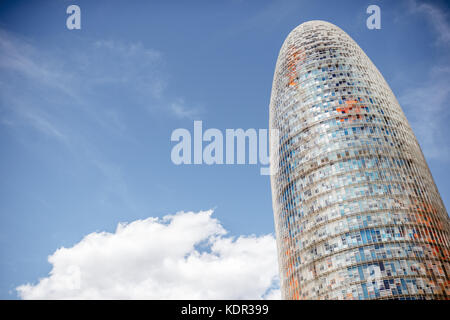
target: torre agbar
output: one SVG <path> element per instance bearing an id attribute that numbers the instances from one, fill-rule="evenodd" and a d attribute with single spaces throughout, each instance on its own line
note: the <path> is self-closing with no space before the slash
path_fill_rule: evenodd
<path id="1" fill-rule="evenodd" d="M 394 94 L 376 67 L 351 37 L 335 25 L 322 21 L 310 21 L 300 25 L 289 34 L 279 53 L 274 76 L 270 105 L 270 129 L 278 135 L 271 147 L 271 182 L 282 295 L 283 299 L 448 299 L 450 295 L 449 236 L 450 224 L 448 215 L 416 138 Z"/>

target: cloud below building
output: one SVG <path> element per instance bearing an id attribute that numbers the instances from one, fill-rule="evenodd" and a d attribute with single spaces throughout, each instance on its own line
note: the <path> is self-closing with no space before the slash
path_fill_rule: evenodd
<path id="1" fill-rule="evenodd" d="M 47 259 L 53 267 L 48 276 L 39 280 L 37 284 L 26 284 L 15 288 L 22 299 L 276 299 L 280 299 L 275 238 L 271 235 L 230 237 L 218 220 L 212 217 L 213 210 L 197 212 L 180 212 L 174 215 L 167 215 L 162 218 L 149 218 L 128 223 L 119 223 L 114 233 L 98 232 L 90 233 L 72 247 L 58 249 Z"/>

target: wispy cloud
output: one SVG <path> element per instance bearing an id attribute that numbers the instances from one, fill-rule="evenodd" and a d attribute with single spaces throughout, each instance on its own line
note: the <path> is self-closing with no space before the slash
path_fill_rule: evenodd
<path id="1" fill-rule="evenodd" d="M 168 82 L 163 73 L 164 59 L 162 53 L 152 48 L 147 48 L 141 43 L 126 43 L 118 41 L 103 41 L 83 42 L 83 49 L 76 52 L 59 48 L 40 47 L 30 40 L 4 30 L 0 30 L 0 125 L 7 129 L 15 137 L 15 141 L 27 148 L 33 149 L 37 141 L 42 140 L 51 150 L 67 152 L 77 163 L 86 167 L 86 171 L 98 178 L 98 201 L 102 204 L 110 200 L 119 201 L 132 212 L 136 209 L 128 190 L 127 178 L 120 160 L 111 157 L 111 153 L 103 147 L 103 142 L 113 139 L 118 147 L 121 143 L 132 144 L 144 144 L 134 135 L 131 113 L 143 117 L 152 118 L 169 115 L 178 119 L 178 114 L 171 109 L 172 103 L 178 101 L 178 97 L 169 96 L 164 92 Z M 166 108 L 155 107 L 166 104 Z M 184 112 L 190 113 L 186 105 Z M 51 153 L 43 157 L 53 157 Z"/>
<path id="2" fill-rule="evenodd" d="M 284 23 L 290 16 L 298 14 L 304 4 L 302 1 L 294 0 L 273 0 L 266 3 L 257 10 L 256 10 L 244 20 L 239 23 L 233 25 L 227 30 L 227 34 L 233 35 L 248 31 L 254 32 L 254 29 L 269 31 L 276 26 Z"/>
<path id="3" fill-rule="evenodd" d="M 399 101 L 405 110 L 424 153 L 427 158 L 443 161 L 450 161 L 450 148 L 447 137 L 449 133 L 448 128 L 448 122 L 450 118 L 450 111 L 448 107 L 448 102 L 450 99 L 450 69 L 447 63 L 440 62 L 450 60 L 450 54 L 446 53 L 439 61 L 429 61 L 430 69 L 430 73 L 423 75 L 419 85 L 409 87 L 399 95 Z M 408 3 L 410 14 L 419 14 L 426 18 L 435 31 L 435 45 L 442 47 L 447 47 L 450 43 L 450 25 L 448 22 L 449 17 L 441 8 L 429 3 L 419 3 L 414 0 L 410 0 Z"/>
<path id="4" fill-rule="evenodd" d="M 63 72 L 58 68 L 56 64 L 52 64 L 51 60 L 46 60 L 44 56 L 31 44 L 25 40 L 0 28 L 0 68 L 5 72 L 10 72 L 8 76 L 14 75 L 30 81 L 34 81 L 39 86 L 49 86 L 75 98 L 75 95 L 71 88 L 74 86 L 69 84 L 69 80 L 74 80 L 67 76 L 70 74 Z M 5 73 L 1 78 L 2 82 L 8 80 Z M 6 95 L 6 92 L 1 93 Z"/>
<path id="5" fill-rule="evenodd" d="M 28 110 L 23 113 L 25 117 L 29 119 L 33 126 L 35 126 L 38 130 L 58 139 L 65 142 L 67 141 L 67 137 L 62 133 L 54 125 L 44 118 L 34 113 L 29 110 Z"/>
<path id="6" fill-rule="evenodd" d="M 11 127 L 20 127 L 26 125 L 32 128 L 37 132 L 62 143 L 67 144 L 69 143 L 69 139 L 62 128 L 58 125 L 56 123 L 48 113 L 38 108 L 34 109 L 29 107 L 29 103 L 26 102 L 23 97 L 18 97 L 10 95 L 3 95 L 0 99 L 0 106 L 10 112 L 6 116 L 4 113 L 1 119 L 2 124 Z M 0 90 L 4 92 L 8 87 L 0 83 Z"/>
<path id="7" fill-rule="evenodd" d="M 450 161 L 450 149 L 447 136 L 448 119 L 450 118 L 450 111 L 448 107 L 448 101 L 450 101 L 450 68 L 447 66 L 436 66 L 431 70 L 428 80 L 424 80 L 422 86 L 409 88 L 399 96 L 399 102 L 405 108 L 411 124 L 425 154 L 428 159 L 437 159 L 443 161 Z"/>
<path id="8" fill-rule="evenodd" d="M 55 47 L 42 47 L 19 35 L 0 29 L 0 124 L 16 135 L 23 144 L 34 145 L 29 137 L 51 139 L 58 143 L 51 147 L 63 147 L 75 157 L 97 170 L 105 181 L 105 198 L 111 192 L 133 205 L 128 199 L 126 182 L 120 166 L 116 161 L 103 152 L 102 142 L 113 139 L 117 140 L 117 145 L 123 142 L 141 145 L 145 143 L 135 136 L 133 125 L 136 118 L 148 117 L 150 122 L 159 117 L 190 118 L 197 116 L 201 110 L 191 105 L 169 90 L 169 78 L 165 72 L 165 61 L 163 53 L 140 42 L 131 43 L 114 40 L 81 41 L 82 49 L 76 51 Z M 30 132 L 38 134 L 30 136 Z"/>
<path id="9" fill-rule="evenodd" d="M 283 0 L 279 0 L 277 1 L 273 1 L 257 12 L 247 21 L 248 26 L 256 27 L 260 27 L 266 25 L 275 25 L 283 22 L 288 17 L 299 10 L 302 5 L 301 1 Z"/>
<path id="10" fill-rule="evenodd" d="M 450 27 L 448 14 L 436 6 L 432 4 L 428 3 L 419 3 L 415 0 L 410 0 L 408 4 L 410 12 L 414 13 L 423 14 L 427 17 L 431 25 L 437 33 L 437 42 L 440 44 L 450 45 Z"/>
<path id="11" fill-rule="evenodd" d="M 39 49 L 30 42 L 6 31 L 0 29 L 0 69 L 2 73 L 0 80 L 2 88 L 2 98 L 10 100 L 7 104 L 0 107 L 12 110 L 14 106 L 11 102 L 28 99 L 27 103 L 30 108 L 37 108 L 37 102 L 30 106 L 30 101 L 37 101 L 51 97 L 55 100 L 49 106 L 54 106 L 58 104 L 62 107 L 68 105 L 67 101 L 73 102 L 71 107 L 89 114 L 89 117 L 103 126 L 111 126 L 122 131 L 126 127 L 120 122 L 119 111 L 125 107 L 118 104 L 116 100 L 127 100 L 129 104 L 128 108 L 139 107 L 152 112 L 151 116 L 156 116 L 160 113 L 180 117 L 180 115 L 189 116 L 200 111 L 196 108 L 189 108 L 179 96 L 168 95 L 169 78 L 164 71 L 165 60 L 162 53 L 152 48 L 147 48 L 140 42 L 132 43 L 110 40 L 98 40 L 86 44 L 84 49 L 76 53 Z"/>
<path id="12" fill-rule="evenodd" d="M 174 101 L 170 104 L 171 111 L 179 118 L 187 118 L 192 120 L 196 118 L 201 113 L 201 109 L 197 107 L 188 107 L 183 98 L 182 100 L 181 98 Z"/>

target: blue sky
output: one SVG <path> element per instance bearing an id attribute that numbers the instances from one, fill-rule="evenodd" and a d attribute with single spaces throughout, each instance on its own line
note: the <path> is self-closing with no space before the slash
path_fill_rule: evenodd
<path id="1" fill-rule="evenodd" d="M 370 57 L 388 82 L 406 114 L 420 143 L 446 207 L 450 205 L 450 137 L 448 100 L 450 96 L 450 10 L 447 1 L 169 1 L 2 1 L 0 5 L 0 279 L 0 299 L 17 299 L 16 287 L 47 276 L 52 267 L 46 258 L 61 247 L 72 247 L 88 234 L 100 231 L 114 232 L 117 224 L 184 211 L 215 210 L 213 215 L 232 236 L 251 235 L 261 236 L 274 232 L 269 176 L 261 176 L 257 165 L 188 165 L 175 166 L 170 160 L 172 131 L 177 128 L 193 129 L 193 120 L 203 120 L 203 128 L 267 128 L 271 84 L 278 51 L 289 32 L 302 22 L 318 19 L 332 22 L 348 33 Z M 67 30 L 66 25 L 66 9 L 72 3 L 81 7 L 82 30 Z M 366 9 L 372 3 L 381 7 L 381 30 L 368 30 Z"/>

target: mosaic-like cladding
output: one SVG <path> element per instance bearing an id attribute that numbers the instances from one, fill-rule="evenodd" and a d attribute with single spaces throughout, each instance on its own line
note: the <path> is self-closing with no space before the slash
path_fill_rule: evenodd
<path id="1" fill-rule="evenodd" d="M 389 298 L 412 299 L 445 299 L 450 296 L 449 277 L 449 239 L 450 225 L 448 215 L 417 141 L 394 95 L 379 71 L 356 43 L 341 29 L 327 22 L 311 21 L 299 26 L 289 34 L 279 53 L 273 83 L 270 107 L 270 128 L 279 130 L 279 146 L 272 150 L 272 170 L 271 183 L 279 259 L 282 294 L 284 299 L 378 299 Z"/>

